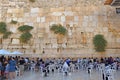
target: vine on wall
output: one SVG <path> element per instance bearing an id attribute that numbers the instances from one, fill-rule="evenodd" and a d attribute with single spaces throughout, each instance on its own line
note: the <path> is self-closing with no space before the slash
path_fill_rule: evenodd
<path id="1" fill-rule="evenodd" d="M 7 39 L 12 33 L 13 32 L 7 31 L 7 26 L 5 22 L 0 22 L 0 33 L 4 34 L 3 35 L 3 39 Z"/>
<path id="2" fill-rule="evenodd" d="M 21 34 L 20 38 L 20 41 L 23 43 L 28 43 L 28 42 L 32 37 L 32 33 L 31 35 L 30 30 L 34 29 L 33 28 L 32 26 L 27 25 L 23 25 L 19 27 L 18 30 L 23 33 Z"/>

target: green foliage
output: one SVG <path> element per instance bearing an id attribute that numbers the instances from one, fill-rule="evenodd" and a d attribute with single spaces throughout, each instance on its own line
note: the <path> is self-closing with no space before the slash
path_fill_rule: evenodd
<path id="1" fill-rule="evenodd" d="M 22 35 L 21 33 L 20 40 L 22 43 L 27 43 L 30 39 L 32 37 L 32 33 L 31 35 L 29 31 L 33 29 L 33 27 L 28 25 L 23 25 L 19 27 L 18 30 L 24 33 Z"/>
<path id="2" fill-rule="evenodd" d="M 28 0 L 31 2 L 35 2 L 37 0 Z"/>
<path id="3" fill-rule="evenodd" d="M 28 32 L 25 33 L 23 33 L 20 37 L 20 41 L 23 43 L 27 43 L 28 41 L 28 39 L 29 41 L 32 36 L 33 35 Z"/>
<path id="4" fill-rule="evenodd" d="M 54 25 L 50 26 L 51 27 L 50 30 L 54 32 L 56 34 L 60 34 L 65 35 L 67 31 L 66 28 L 65 29 L 62 25 L 58 24 L 52 24 Z"/>
<path id="5" fill-rule="evenodd" d="M 50 26 L 50 30 L 55 31 L 57 29 L 58 25 L 56 24 L 52 24 L 54 25 Z"/>
<path id="6" fill-rule="evenodd" d="M 6 26 L 7 26 L 5 22 L 0 22 L 0 33 L 5 33 L 7 31 Z"/>
<path id="7" fill-rule="evenodd" d="M 28 25 L 23 25 L 19 27 L 18 30 L 22 32 L 28 32 L 33 29 L 33 27 Z"/>
<path id="8" fill-rule="evenodd" d="M 13 24 L 17 24 L 17 21 L 13 20 L 12 19 L 10 23 Z"/>
<path id="9" fill-rule="evenodd" d="M 3 35 L 3 39 L 9 38 L 7 37 L 13 33 L 11 32 L 5 32 Z"/>
<path id="10" fill-rule="evenodd" d="M 104 52 L 107 45 L 107 41 L 105 40 L 103 35 L 99 34 L 97 36 L 96 34 L 94 38 L 93 39 L 93 43 L 96 51 L 99 52 Z"/>

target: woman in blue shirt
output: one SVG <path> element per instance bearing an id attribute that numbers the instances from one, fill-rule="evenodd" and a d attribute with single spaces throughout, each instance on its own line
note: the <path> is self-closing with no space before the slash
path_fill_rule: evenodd
<path id="1" fill-rule="evenodd" d="M 17 74 L 15 74 L 16 68 L 16 60 L 15 62 L 14 58 L 11 57 L 9 61 L 9 74 L 10 80 L 11 80 L 15 79 L 15 75 Z"/>

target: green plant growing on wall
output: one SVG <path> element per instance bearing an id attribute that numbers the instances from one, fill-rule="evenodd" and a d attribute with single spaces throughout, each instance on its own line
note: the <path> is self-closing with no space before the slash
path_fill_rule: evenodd
<path id="1" fill-rule="evenodd" d="M 7 30 L 6 27 L 7 26 L 5 22 L 0 22 L 0 33 L 4 34 Z"/>
<path id="2" fill-rule="evenodd" d="M 107 41 L 105 39 L 103 35 L 99 34 L 95 35 L 95 37 L 93 38 L 93 42 L 95 50 L 98 52 L 104 52 L 107 45 Z"/>
<path id="3" fill-rule="evenodd" d="M 10 23 L 13 24 L 17 24 L 17 21 L 13 20 L 12 19 Z"/>
<path id="4" fill-rule="evenodd" d="M 4 34 L 3 35 L 3 39 L 7 39 L 9 35 L 11 35 L 13 33 L 9 31 L 8 32 L 6 28 L 7 26 L 5 22 L 0 22 L 0 33 Z"/>
<path id="5" fill-rule="evenodd" d="M 24 43 L 27 43 L 28 41 L 28 39 L 29 41 L 32 36 L 33 35 L 28 32 L 25 33 L 23 33 L 20 37 L 20 41 Z"/>
<path id="6" fill-rule="evenodd" d="M 57 43 L 60 44 L 61 44 L 61 42 L 63 38 L 66 34 L 67 33 L 67 29 L 63 26 L 60 24 L 52 24 L 54 25 L 50 26 L 50 30 L 54 32 L 56 35 L 57 33 Z M 61 46 L 60 49 L 58 49 L 60 52 Z"/>
<path id="7" fill-rule="evenodd" d="M 65 35 L 67 32 L 66 28 L 65 28 L 60 24 L 52 24 L 54 25 L 50 26 L 50 30 L 54 32 L 56 34 L 61 35 Z"/>
<path id="8" fill-rule="evenodd" d="M 32 37 L 32 33 L 31 35 L 30 30 L 34 29 L 33 28 L 32 26 L 27 25 L 23 25 L 19 27 L 18 30 L 23 33 L 21 34 L 20 39 L 20 41 L 23 43 L 27 43 Z"/>
<path id="9" fill-rule="evenodd" d="M 28 0 L 31 2 L 35 2 L 37 0 Z"/>
<path id="10" fill-rule="evenodd" d="M 33 27 L 28 25 L 23 25 L 19 27 L 18 30 L 22 32 L 28 32 L 33 29 Z"/>
<path id="11" fill-rule="evenodd" d="M 10 34 L 11 36 L 12 32 L 8 31 L 10 32 L 5 32 L 3 35 L 3 39 L 7 39 Z"/>

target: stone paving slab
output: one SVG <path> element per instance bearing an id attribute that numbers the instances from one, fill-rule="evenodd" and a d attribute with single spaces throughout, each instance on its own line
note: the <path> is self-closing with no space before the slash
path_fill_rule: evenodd
<path id="1" fill-rule="evenodd" d="M 57 73 L 57 72 L 49 74 L 47 77 L 43 77 L 41 73 L 39 72 L 25 72 L 23 76 L 18 77 L 14 80 L 102 80 L 102 79 L 99 74 L 99 72 L 95 71 L 90 75 L 85 71 L 79 70 L 81 71 L 74 72 L 70 74 L 67 76 L 63 75 L 63 73 Z M 117 71 L 115 74 L 115 80 L 120 80 L 120 75 L 119 77 L 120 71 Z"/>

